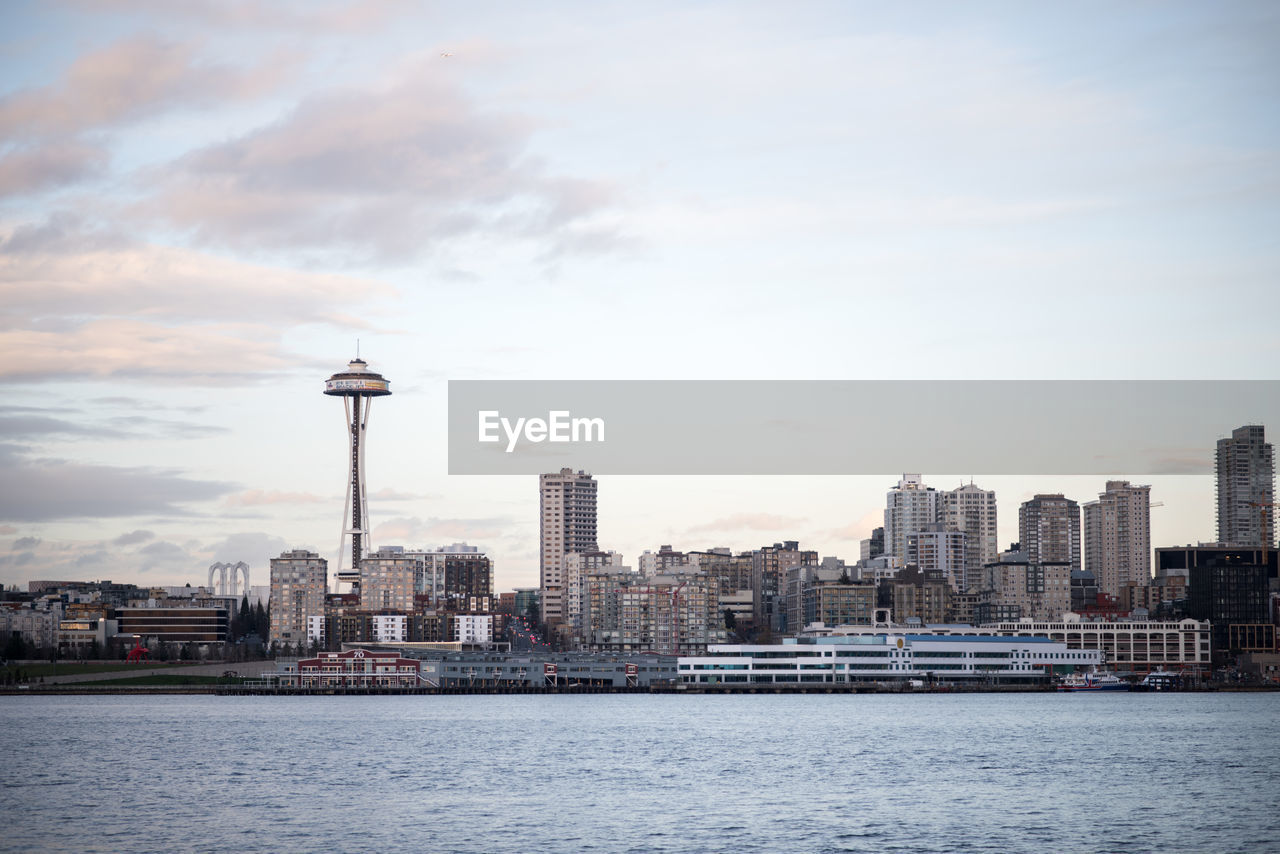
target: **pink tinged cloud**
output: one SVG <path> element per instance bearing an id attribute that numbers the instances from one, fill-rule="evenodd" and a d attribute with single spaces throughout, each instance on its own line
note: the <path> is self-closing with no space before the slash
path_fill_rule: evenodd
<path id="1" fill-rule="evenodd" d="M 11 230 L 0 249 L 0 353 L 0 379 L 34 381 L 63 377 L 117 378 L 224 384 L 249 374 L 265 376 L 302 364 L 305 360 L 283 348 L 283 333 L 302 324 L 350 325 L 341 312 L 354 298 L 368 305 L 395 291 L 371 280 L 330 274 L 298 272 L 238 262 L 188 250 L 149 246 L 95 249 L 96 236 L 28 228 Z M 243 322 L 246 306 L 252 306 L 253 323 Z"/>
<path id="2" fill-rule="evenodd" d="M 200 62 L 196 45 L 167 42 L 144 34 L 78 57 L 58 82 L 43 87 L 21 90 L 0 99 L 0 134 L 9 139 L 42 139 L 73 135 L 137 120 L 175 107 L 194 108 L 225 100 L 236 100 L 260 95 L 277 86 L 292 61 L 279 55 L 258 68 L 238 68 L 221 64 Z"/>
<path id="3" fill-rule="evenodd" d="M 278 505 L 312 504 L 331 501 L 332 499 L 310 493 L 273 491 L 269 490 L 250 490 L 229 496 L 225 503 L 231 507 L 244 507 Z"/>
<path id="4" fill-rule="evenodd" d="M 443 237 L 483 232 L 527 239 L 573 239 L 581 243 L 593 216 L 609 203 L 613 192 L 601 184 L 544 174 L 541 166 L 524 155 L 533 128 L 520 116 L 481 114 L 463 95 L 423 68 L 416 68 L 397 84 L 379 91 L 340 91 L 308 100 L 281 121 L 236 139 L 193 152 L 157 178 L 163 184 L 158 196 L 139 208 L 212 244 L 247 249 L 306 249 L 340 251 L 383 259 L 402 259 L 422 254 Z"/>
<path id="5" fill-rule="evenodd" d="M 780 531 L 794 528 L 805 523 L 803 518 L 764 513 L 738 513 L 689 528 L 686 532 L 690 534 L 709 532 L 757 531 Z"/>

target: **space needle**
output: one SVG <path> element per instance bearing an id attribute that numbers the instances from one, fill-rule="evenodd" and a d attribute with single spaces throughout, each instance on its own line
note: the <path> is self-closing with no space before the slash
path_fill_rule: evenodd
<path id="1" fill-rule="evenodd" d="M 341 538 L 339 547 L 337 572 L 339 580 L 343 579 L 342 565 L 346 537 L 351 536 L 351 572 L 356 573 L 365 554 L 369 526 L 365 477 L 365 439 L 373 397 L 390 395 L 389 383 L 383 376 L 368 369 L 367 364 L 358 356 L 348 363 L 347 370 L 335 374 L 326 381 L 324 394 L 343 397 L 346 415 L 345 419 L 350 437 L 350 462 Z"/>

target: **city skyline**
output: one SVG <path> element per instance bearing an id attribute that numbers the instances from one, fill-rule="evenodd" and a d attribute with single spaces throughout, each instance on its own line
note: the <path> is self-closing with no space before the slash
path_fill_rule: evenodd
<path id="1" fill-rule="evenodd" d="M 320 6 L 12 4 L 6 8 L 0 112 L 0 384 L 10 399 L 0 429 L 0 581 L 119 579 L 201 584 L 211 563 L 245 561 L 264 579 L 269 559 L 291 549 L 314 550 L 333 562 L 344 475 L 339 424 L 321 383 L 360 351 L 395 383 L 395 402 L 381 409 L 367 463 L 373 546 L 475 544 L 492 556 L 500 589 L 538 584 L 538 499 L 528 478 L 448 476 L 444 415 L 447 379 L 1274 379 L 1277 316 L 1275 42 L 1280 16 L 1269 4 L 1076 9 L 928 6 L 928 13 L 853 4 L 655 4 L 606 12 L 574 5 L 428 10 L 392 3 L 335 2 Z M 902 473 L 855 477 L 668 478 L 600 476 L 599 544 L 634 562 L 644 549 L 725 546 L 738 551 L 785 540 L 850 561 L 883 515 L 883 496 Z M 1041 492 L 1089 502 L 1113 479 L 1152 485 L 1152 546 L 1215 540 L 1214 448 L 1239 422 L 1181 452 L 1186 476 L 972 477 L 998 497 L 1000 549 L 1017 539 L 1017 506 Z M 922 473 L 940 491 L 969 481 Z"/>

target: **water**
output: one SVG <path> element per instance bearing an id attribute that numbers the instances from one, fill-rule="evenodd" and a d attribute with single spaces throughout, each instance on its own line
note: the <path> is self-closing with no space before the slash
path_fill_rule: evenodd
<path id="1" fill-rule="evenodd" d="M 0 849 L 16 851 L 455 851 L 459 852 L 1068 851 L 1280 851 L 1280 694 L 1025 695 L 652 695 L 333 697 L 0 697 Z"/>

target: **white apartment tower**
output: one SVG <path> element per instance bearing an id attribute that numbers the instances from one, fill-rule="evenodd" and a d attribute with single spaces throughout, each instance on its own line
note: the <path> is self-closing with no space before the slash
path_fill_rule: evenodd
<path id="1" fill-rule="evenodd" d="M 308 627 L 310 618 L 323 618 L 327 585 L 328 563 L 316 553 L 303 550 L 286 551 L 270 561 L 270 579 L 271 583 L 269 643 L 297 645 L 308 640 Z"/>
<path id="2" fill-rule="evenodd" d="M 564 605 L 566 584 L 564 557 L 570 553 L 589 553 L 598 551 L 597 538 L 597 484 L 590 474 L 564 467 L 560 472 L 540 475 L 540 595 L 542 620 L 548 627 L 556 627 L 563 623 L 566 617 Z"/>
<path id="3" fill-rule="evenodd" d="M 1265 441 L 1264 426 L 1248 425 L 1233 430 L 1231 437 L 1217 441 L 1216 466 L 1218 541 L 1235 546 L 1261 547 L 1264 539 L 1264 515 L 1268 522 L 1265 533 L 1268 548 L 1274 548 L 1276 540 L 1275 508 L 1270 506 L 1275 499 L 1275 479 L 1273 446 Z"/>
<path id="4" fill-rule="evenodd" d="M 1083 505 L 1085 569 L 1094 574 L 1100 591 L 1118 599 L 1128 583 L 1149 584 L 1151 577 L 1151 557 L 1149 500 L 1150 486 L 1136 486 L 1127 481 L 1107 481 L 1105 490 L 1098 499 Z"/>
<path id="5" fill-rule="evenodd" d="M 904 474 L 896 487 L 888 492 L 884 520 L 884 552 L 898 557 L 905 561 L 907 556 L 908 537 L 939 521 L 940 496 L 938 492 L 932 488 L 925 487 L 920 474 Z"/>
<path id="6" fill-rule="evenodd" d="M 997 559 L 999 552 L 997 536 L 997 513 L 996 496 L 994 490 L 983 490 L 972 483 L 941 493 L 941 513 L 939 521 L 947 531 L 958 531 L 964 534 L 964 560 L 963 573 L 953 579 L 953 586 L 961 592 L 965 592 L 978 581 L 982 566 Z"/>
<path id="7" fill-rule="evenodd" d="M 1039 494 L 1021 505 L 1019 513 L 1019 538 L 1022 550 L 1026 552 L 1031 563 L 1069 563 L 1071 570 L 1081 570 L 1081 520 L 1079 504 L 1061 494 Z"/>

